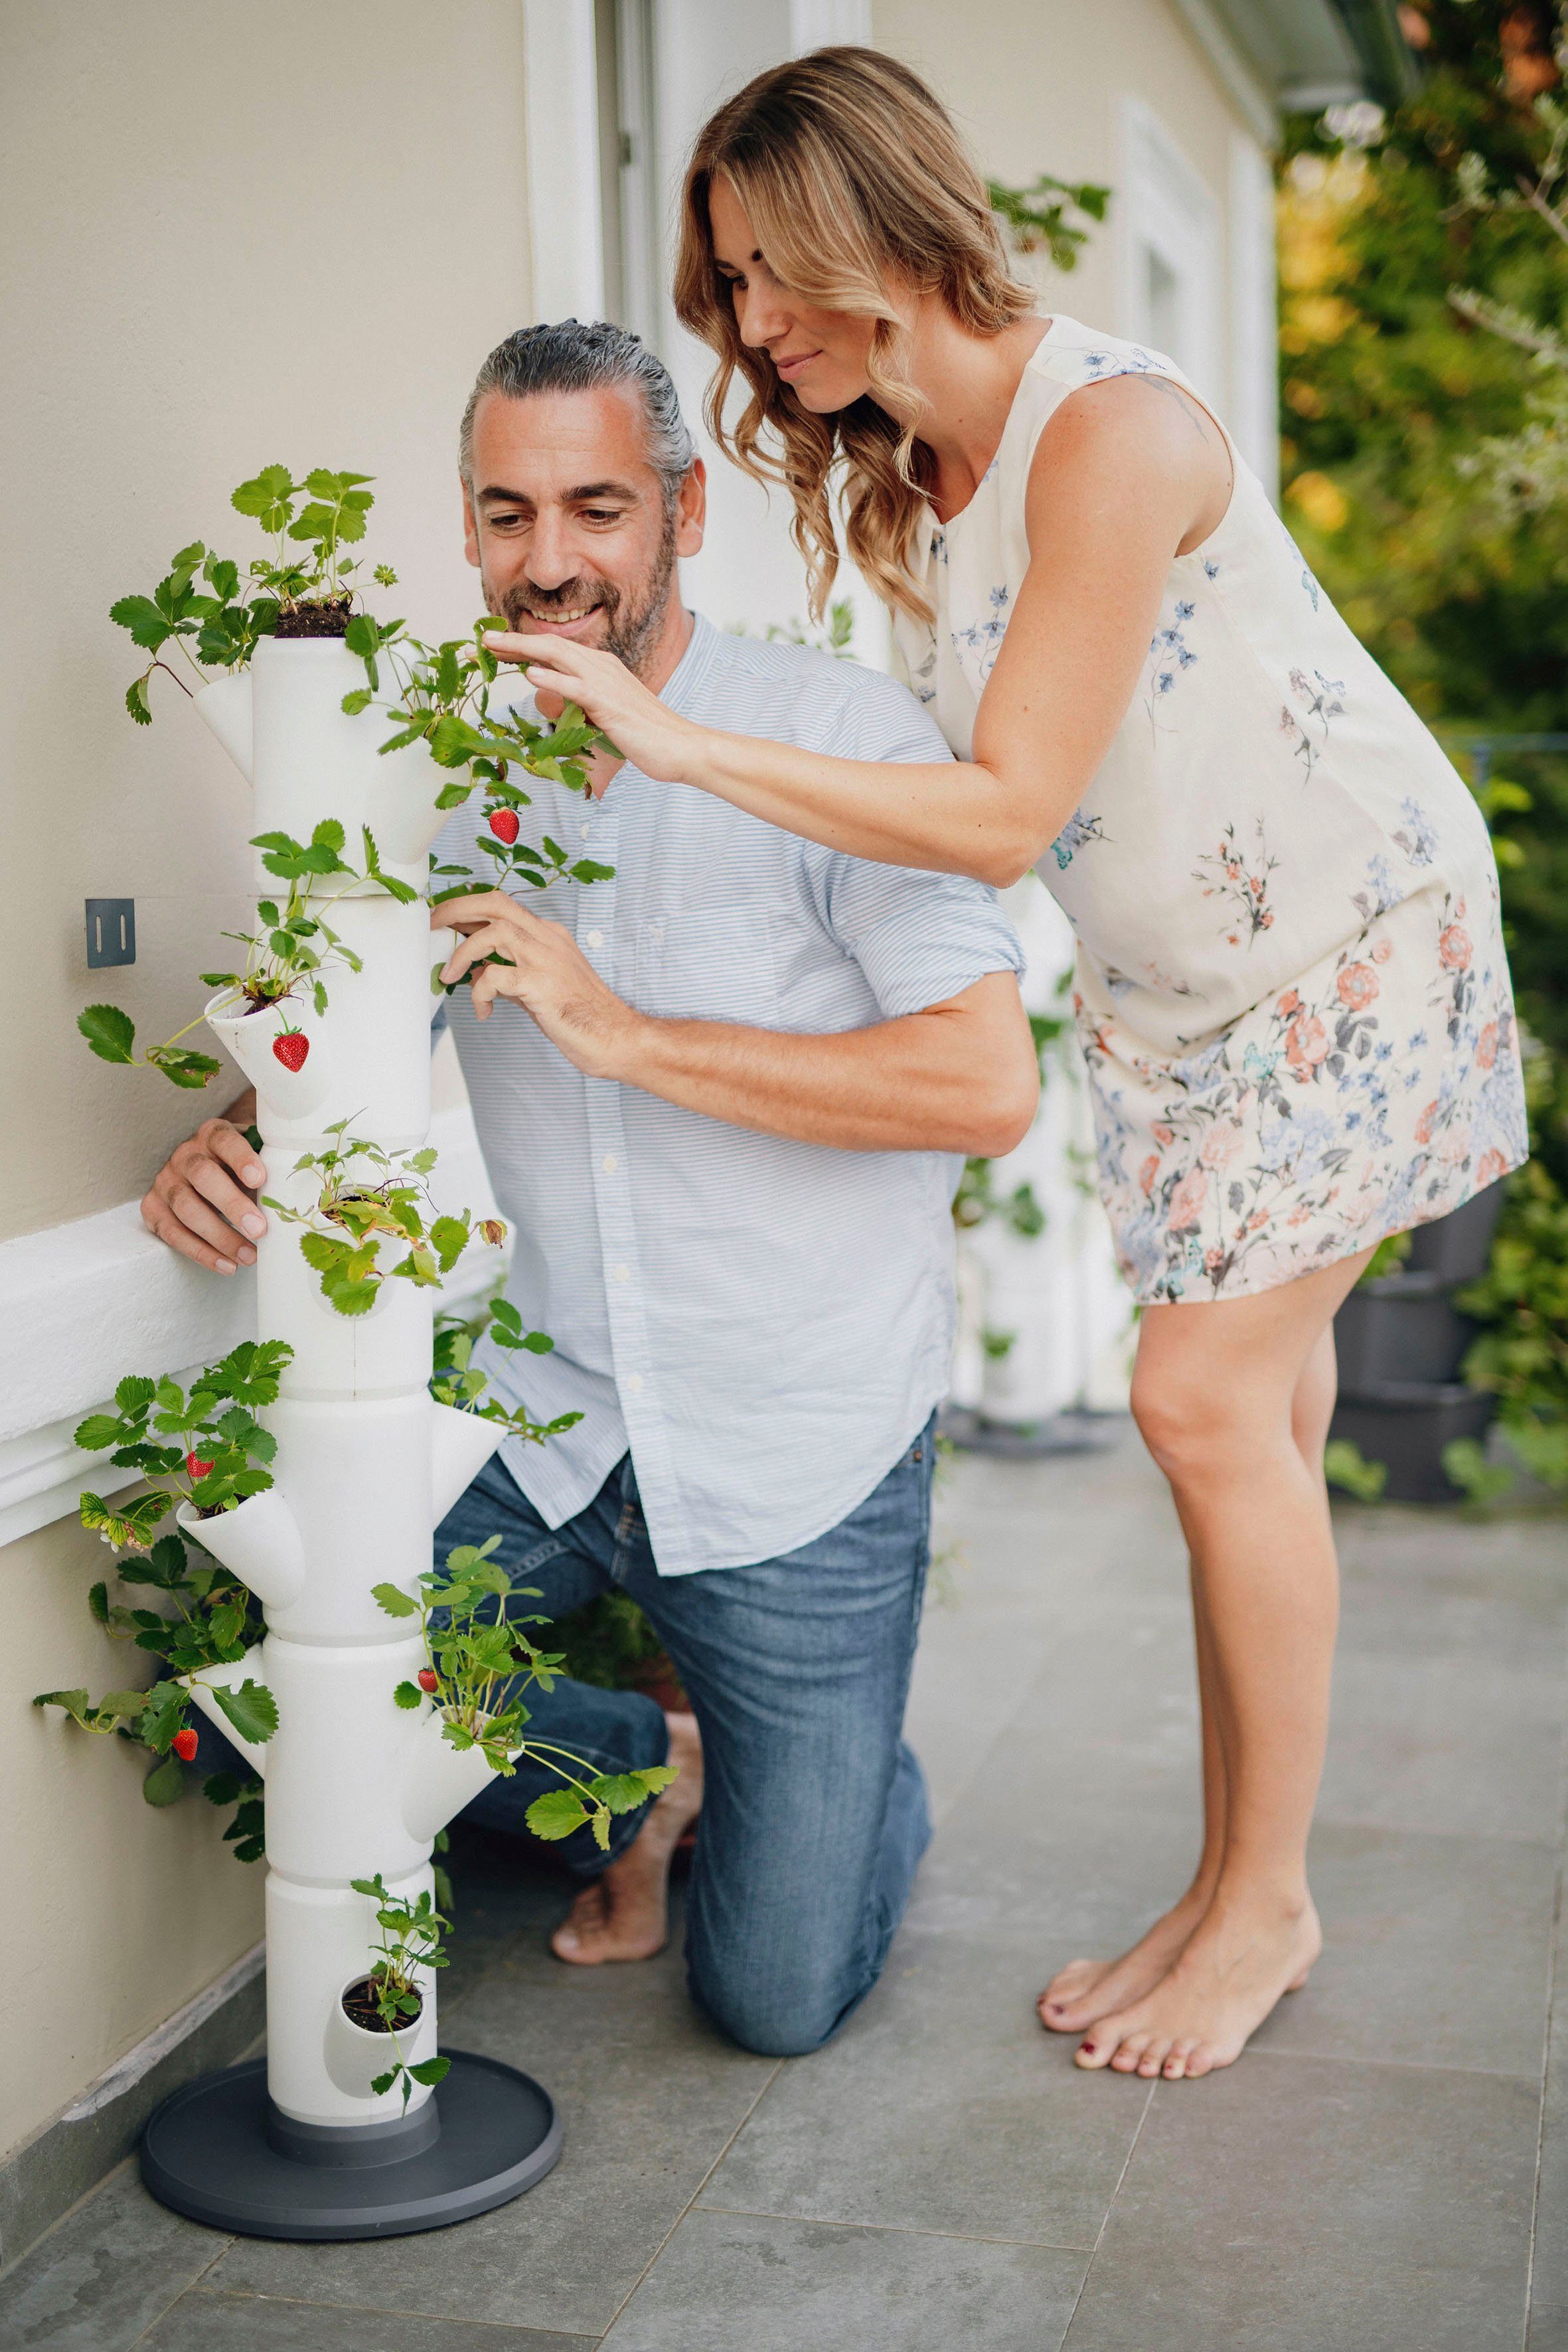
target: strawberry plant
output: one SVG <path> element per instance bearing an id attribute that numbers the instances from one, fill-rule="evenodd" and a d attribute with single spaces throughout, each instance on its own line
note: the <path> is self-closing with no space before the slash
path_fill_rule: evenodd
<path id="1" fill-rule="evenodd" d="M 324 1152 L 302 1154 L 289 1172 L 318 1171 L 318 1199 L 303 1212 L 264 1195 L 264 1202 L 281 1221 L 301 1226 L 300 1252 L 320 1278 L 322 1296 L 336 1311 L 348 1317 L 367 1313 L 374 1304 L 383 1280 L 395 1276 L 437 1288 L 478 1232 L 487 1244 L 499 1247 L 507 1237 L 504 1223 L 437 1213 L 425 1181 L 438 1158 L 435 1149 L 389 1154 L 369 1139 L 348 1137 L 349 1118 L 325 1129 L 337 1141 Z M 382 1266 L 379 1255 L 385 1242 L 408 1247 L 396 1264 Z"/>
<path id="2" fill-rule="evenodd" d="M 249 1677 L 236 1689 L 203 1680 L 212 1666 L 239 1662 L 262 1634 L 259 1609 L 247 1588 L 205 1553 L 190 1551 L 177 1534 L 158 1537 L 146 1552 L 131 1552 L 115 1564 L 120 1586 L 141 1589 L 164 1601 L 163 1609 L 111 1599 L 106 1580 L 92 1586 L 88 1601 L 93 1617 L 110 1635 L 153 1654 L 164 1671 L 150 1687 L 113 1690 L 94 1703 L 85 1687 L 37 1694 L 34 1706 L 60 1707 L 86 1730 L 100 1735 L 124 1730 L 159 1759 L 142 1784 L 146 1801 L 161 1807 L 176 1801 L 184 1788 L 181 1766 L 195 1753 L 195 1732 L 188 1721 L 193 1689 L 206 1689 L 242 1738 L 265 1743 L 278 1727 L 277 1704 L 266 1685 Z"/>
<path id="3" fill-rule="evenodd" d="M 486 1395 L 489 1377 L 471 1361 L 474 1346 L 486 1330 L 492 1344 L 508 1350 L 546 1354 L 553 1351 L 554 1341 L 542 1331 L 525 1332 L 517 1308 L 499 1296 L 474 1319 L 453 1314 L 437 1318 L 431 1392 L 437 1402 L 501 1423 L 513 1435 L 539 1444 L 574 1426 L 584 1417 L 579 1411 L 562 1414 L 547 1423 L 535 1423 L 523 1407 L 509 1409 L 494 1397 Z"/>
<path id="4" fill-rule="evenodd" d="M 139 725 L 151 723 L 150 682 L 154 670 L 163 670 L 189 696 L 210 681 L 208 672 L 232 672 L 247 665 L 259 638 L 268 635 L 342 634 L 357 589 L 358 562 L 344 562 L 343 548 L 363 539 L 373 498 L 366 476 L 314 469 L 297 484 L 287 468 L 274 464 L 235 489 L 230 501 L 238 513 L 256 520 L 275 542 L 270 555 L 252 560 L 244 593 L 238 566 L 196 541 L 178 551 L 153 593 L 123 596 L 110 608 L 110 618 L 153 658 L 126 692 L 127 709 Z M 395 572 L 379 565 L 373 575 L 381 585 L 395 585 Z M 163 656 L 165 648 L 183 661 L 194 684 Z"/>
<path id="5" fill-rule="evenodd" d="M 173 1378 L 126 1377 L 115 1391 L 116 1412 L 90 1414 L 78 1425 L 74 1442 L 89 1453 L 109 1452 L 114 1467 L 138 1470 L 152 1483 L 149 1491 L 112 1508 L 91 1492 L 81 1496 L 81 1523 L 113 1545 L 143 1546 L 169 1511 L 181 1502 L 192 1503 L 201 1517 L 212 1517 L 270 1486 L 275 1441 L 255 1420 L 255 1411 L 276 1401 L 280 1374 L 293 1353 L 284 1341 L 247 1341 L 196 1375 L 187 1394 Z"/>
<path id="6" fill-rule="evenodd" d="M 352 1880 L 353 1890 L 375 1901 L 379 1938 L 369 1974 L 349 1988 L 342 1999 L 345 2014 L 365 2030 L 388 2035 L 395 2061 L 389 2070 L 373 2080 L 372 2090 L 379 2096 L 401 2083 L 405 2112 L 415 2084 L 437 2084 L 449 2070 L 449 2060 L 439 2054 L 411 2067 L 405 2061 L 396 2035 L 417 2021 L 423 2009 L 423 1997 L 415 1977 L 416 1969 L 437 1969 L 448 1964 L 442 1936 L 450 1924 L 426 1890 L 412 1900 L 389 1891 L 379 1871 L 373 1878 Z"/>
<path id="7" fill-rule="evenodd" d="M 308 845 L 277 832 L 255 837 L 251 845 L 263 849 L 265 868 L 290 885 L 287 902 L 258 901 L 258 930 L 253 933 L 223 933 L 247 948 L 245 970 L 201 973 L 204 984 L 230 992 L 214 1009 L 221 1015 L 240 1006 L 247 1013 L 265 1009 L 308 985 L 318 1013 L 325 1013 L 328 999 L 323 974 L 335 964 L 360 971 L 361 960 L 326 922 L 324 911 L 350 890 L 369 882 L 404 904 L 419 896 L 412 886 L 383 871 L 375 841 L 368 827 L 362 828 L 365 862 L 363 872 L 343 861 L 344 832 L 334 819 L 318 824 Z M 179 1087 L 200 1090 L 223 1066 L 216 1057 L 180 1046 L 180 1040 L 205 1018 L 205 1013 L 167 1041 L 136 1055 L 134 1023 L 120 1007 L 96 1003 L 78 1015 L 78 1029 L 97 1056 L 116 1065 L 157 1068 Z M 338 875 L 347 879 L 323 901 L 308 896 L 310 880 Z M 296 1060 L 281 1055 L 286 1066 L 298 1069 L 306 1055 L 300 1050 Z"/>
<path id="8" fill-rule="evenodd" d="M 84 1688 L 40 1694 L 33 1704 L 60 1706 L 86 1729 L 100 1734 L 125 1728 L 161 1759 L 143 1786 L 150 1803 L 172 1803 L 184 1787 L 179 1764 L 194 1752 L 195 1734 L 186 1722 L 191 1693 L 206 1669 L 241 1660 L 262 1633 L 259 1609 L 247 1587 L 203 1551 L 192 1559 L 179 1535 L 155 1532 L 176 1504 L 189 1501 L 201 1518 L 213 1517 L 270 1486 L 275 1441 L 254 1419 L 255 1411 L 277 1400 L 279 1374 L 293 1352 L 284 1342 L 245 1342 L 195 1376 L 187 1393 L 174 1380 L 129 1376 L 116 1388 L 114 1412 L 88 1415 L 74 1433 L 76 1444 L 91 1453 L 109 1451 L 114 1466 L 139 1471 L 150 1483 L 148 1491 L 114 1508 L 90 1491 L 80 1497 L 81 1523 L 126 1554 L 115 1563 L 120 1585 L 144 1588 L 164 1602 L 161 1609 L 110 1600 L 107 1580 L 92 1586 L 89 1610 L 106 1632 L 157 1656 L 166 1674 L 149 1689 L 116 1690 L 94 1704 Z M 265 1686 L 249 1679 L 237 1690 L 204 1684 L 241 1737 L 264 1742 L 277 1727 L 277 1705 Z"/>
<path id="9" fill-rule="evenodd" d="M 512 1597 L 539 1598 L 536 1588 L 514 1587 L 508 1573 L 491 1558 L 502 1540 L 498 1534 L 480 1546 L 460 1545 L 448 1553 L 445 1567 L 421 1577 L 417 1599 L 390 1582 L 372 1588 L 379 1606 L 394 1618 L 418 1617 L 428 1664 L 417 1679 L 400 1683 L 393 1695 L 400 1706 L 413 1710 L 432 1700 L 443 1721 L 443 1737 L 460 1751 L 478 1748 L 494 1770 L 509 1777 L 524 1756 L 557 1774 L 566 1785 L 536 1797 L 524 1817 L 536 1836 L 561 1841 L 586 1823 L 601 1849 L 607 1850 L 611 1816 L 635 1810 L 677 1778 L 676 1767 L 659 1766 L 613 1776 L 595 1775 L 591 1765 L 553 1742 L 529 1740 L 524 1732 L 531 1717 L 522 1696 L 531 1686 L 552 1690 L 562 1657 L 538 1649 L 523 1629 L 550 1620 L 508 1613 Z"/>

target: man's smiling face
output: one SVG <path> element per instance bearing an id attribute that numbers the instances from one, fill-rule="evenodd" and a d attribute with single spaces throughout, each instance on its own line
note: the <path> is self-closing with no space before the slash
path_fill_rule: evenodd
<path id="1" fill-rule="evenodd" d="M 675 559 L 696 552 L 702 541 L 703 467 L 696 462 L 670 508 L 663 480 L 648 460 L 645 423 L 638 396 L 621 386 L 513 397 L 493 391 L 479 399 L 473 419 L 471 484 L 464 487 L 468 556 L 479 570 L 489 608 L 521 633 L 562 635 L 612 652 L 639 673 L 655 663 L 672 620 L 679 621 Z"/>

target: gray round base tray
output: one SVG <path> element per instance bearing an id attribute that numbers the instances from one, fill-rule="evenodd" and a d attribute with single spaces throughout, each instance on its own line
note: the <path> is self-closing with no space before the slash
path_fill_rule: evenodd
<path id="1" fill-rule="evenodd" d="M 433 2137 L 423 2114 L 385 2134 L 386 2160 L 367 2162 L 368 2145 L 347 2160 L 331 2147 L 335 2134 L 310 2134 L 322 2144 L 305 2157 L 283 2152 L 278 2142 L 287 2136 L 267 2095 L 265 2060 L 257 2060 L 200 2079 L 172 2095 L 155 2110 L 143 2133 L 141 2156 L 142 2180 L 158 2200 L 201 2222 L 239 2234 L 295 2240 L 352 2240 L 416 2232 L 466 2220 L 510 2201 L 546 2176 L 559 2158 L 563 2136 L 552 2101 L 537 2083 L 510 2066 L 479 2055 L 452 2051 L 450 2071 L 433 2095 L 440 2128 Z"/>

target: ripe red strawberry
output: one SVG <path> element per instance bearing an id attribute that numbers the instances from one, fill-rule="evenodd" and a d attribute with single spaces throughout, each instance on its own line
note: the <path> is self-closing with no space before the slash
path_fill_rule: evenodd
<path id="1" fill-rule="evenodd" d="M 503 806 L 491 811 L 489 819 L 489 829 L 495 836 L 509 845 L 516 842 L 520 830 L 520 822 L 516 810 Z"/>
<path id="2" fill-rule="evenodd" d="M 192 1727 L 184 1727 L 175 1734 L 172 1744 L 174 1754 L 184 1762 L 191 1762 L 195 1757 L 198 1744 L 197 1732 Z"/>
<path id="3" fill-rule="evenodd" d="M 282 1032 L 274 1041 L 272 1049 L 275 1055 L 284 1066 L 291 1072 L 298 1072 L 303 1065 L 310 1050 L 310 1041 L 304 1033 L 289 1030 Z"/>
<path id="4" fill-rule="evenodd" d="M 200 1459 L 193 1450 L 185 1456 L 185 1465 L 188 1474 L 194 1482 L 205 1479 L 211 1472 L 214 1466 L 214 1461 Z"/>
<path id="5" fill-rule="evenodd" d="M 416 1677 L 419 1686 L 427 1693 L 434 1693 L 440 1687 L 437 1675 L 428 1667 L 419 1671 Z"/>

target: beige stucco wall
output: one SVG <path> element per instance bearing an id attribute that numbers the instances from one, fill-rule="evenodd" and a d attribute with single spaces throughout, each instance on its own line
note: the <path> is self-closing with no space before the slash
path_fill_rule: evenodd
<path id="1" fill-rule="evenodd" d="M 1158 117 L 1227 219 L 1230 207 L 1231 137 L 1247 127 L 1194 37 L 1168 0 L 987 0 L 984 7 L 958 8 L 949 0 L 872 0 L 876 40 L 928 78 L 957 116 L 986 172 L 1014 185 L 1028 184 L 1044 170 L 1068 181 L 1115 184 L 1119 176 L 1119 108 L 1124 93 L 1137 97 Z M 1118 331 L 1117 243 L 1113 197 L 1112 217 L 1094 233 L 1071 275 L 1041 275 L 1052 304 L 1106 331 Z"/>
<path id="2" fill-rule="evenodd" d="M 124 1738 L 87 1735 L 57 1710 L 34 1710 L 29 1702 L 37 1689 L 87 1686 L 95 1694 L 151 1680 L 151 1662 L 105 1635 L 85 1606 L 89 1585 L 103 1575 L 110 1555 L 75 1523 L 64 1520 L 0 1552 L 10 1635 L 0 1667 L 0 1787 L 5 1791 L 0 1880 L 10 1891 L 7 1973 L 22 2030 L 9 2036 L 0 2090 L 0 2155 L 22 2139 L 260 1937 L 262 1869 L 236 1863 L 221 1838 L 226 1821 L 193 1786 L 178 1806 L 155 1811 L 141 1796 L 149 1757 Z"/>
<path id="3" fill-rule="evenodd" d="M 426 633 L 468 623 L 475 597 L 458 537 L 456 424 L 478 359 L 530 310 L 520 0 L 271 0 L 258 9 L 159 0 L 71 10 L 30 3 L 6 10 L 0 148 L 0 314 L 5 318 L 0 505 L 6 517 L 5 606 L 0 616 L 0 854 L 7 878 L 6 950 L 0 983 L 0 1237 L 49 1226 L 136 1195 L 168 1145 L 196 1121 L 203 1098 L 92 1060 L 74 1031 L 78 1009 L 100 995 L 121 1003 L 153 1041 L 196 1013 L 220 928 L 245 913 L 246 797 L 215 744 L 165 678 L 152 730 L 134 730 L 121 703 L 139 657 L 105 615 L 114 596 L 153 585 L 173 551 L 196 536 L 246 557 L 261 543 L 226 505 L 229 488 L 265 462 L 348 466 L 378 476 L 374 546 L 403 576 L 396 606 Z M 7 1975 L 18 1999 L 0 2099 L 0 2152 L 27 2134 L 249 1946 L 259 1933 L 259 1873 L 234 1864 L 199 1793 L 160 1813 L 141 1799 L 142 1753 L 29 1708 L 37 1688 L 125 1686 L 128 1657 L 89 1621 L 84 1596 L 110 1556 L 68 1520 L 0 1551 L 8 1637 L 0 1690 L 0 1785 L 6 1790 L 0 1878 L 14 1898 Z M 137 965 L 89 977 L 80 904 L 87 894 L 135 897 Z"/>
<path id="4" fill-rule="evenodd" d="M 248 558 L 263 542 L 226 505 L 233 484 L 268 461 L 350 467 L 378 477 L 373 545 L 402 575 L 396 606 L 426 633 L 468 622 L 474 598 L 457 530 L 453 455 L 458 417 L 478 359 L 529 311 L 521 0 L 270 0 L 261 8 L 152 0 L 73 10 L 32 0 L 6 10 L 0 121 L 1 509 L 6 516 L 5 607 L 0 612 L 0 860 L 9 879 L 0 1055 L 0 1238 L 58 1223 L 133 1196 L 202 1103 L 160 1079 L 95 1062 L 74 1030 L 79 1009 L 100 996 L 121 1003 L 153 1043 L 196 1014 L 220 930 L 244 914 L 245 803 L 237 781 L 168 678 L 156 678 L 154 726 L 133 729 L 121 698 L 142 657 L 105 615 L 115 596 L 153 586 L 174 551 L 196 537 Z M 84 963 L 83 898 L 134 897 L 139 955 L 133 970 L 89 975 Z"/>

